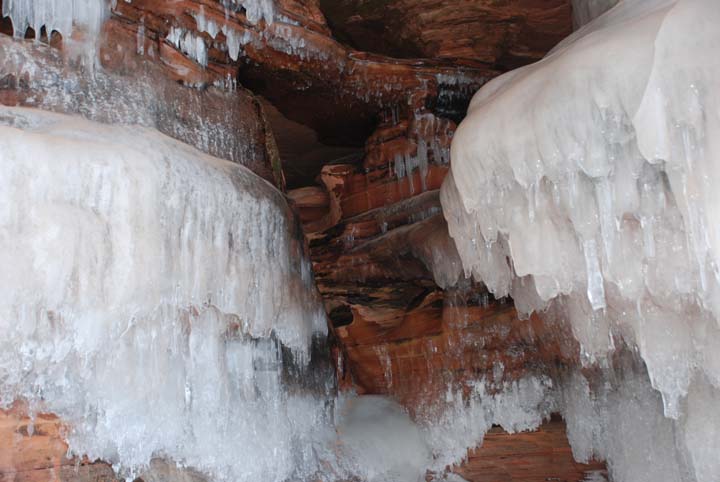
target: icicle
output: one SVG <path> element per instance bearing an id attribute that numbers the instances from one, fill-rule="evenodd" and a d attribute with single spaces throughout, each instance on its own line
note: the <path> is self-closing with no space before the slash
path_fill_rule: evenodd
<path id="1" fill-rule="evenodd" d="M 36 34 L 35 38 L 39 40 L 41 28 L 45 27 L 49 36 L 52 31 L 58 31 L 63 35 L 69 37 L 73 31 L 73 27 L 80 27 L 88 33 L 89 41 L 94 41 L 108 13 L 108 6 L 105 0 L 5 0 L 2 5 L 2 15 L 10 17 L 15 30 L 14 35 L 19 38 L 23 38 L 27 28 L 32 28 Z"/>

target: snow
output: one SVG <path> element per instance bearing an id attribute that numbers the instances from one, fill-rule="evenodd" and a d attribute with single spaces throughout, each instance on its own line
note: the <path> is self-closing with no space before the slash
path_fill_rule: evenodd
<path id="1" fill-rule="evenodd" d="M 58 414 L 72 429 L 68 435 L 71 451 L 112 462 L 121 473 L 130 477 L 160 455 L 210 475 L 215 480 L 283 480 L 290 477 L 309 478 L 317 471 L 320 456 L 334 437 L 331 406 L 334 378 L 331 371 L 322 373 L 316 386 L 310 385 L 312 344 L 326 335 L 326 321 L 297 225 L 281 193 L 240 165 L 213 158 L 148 128 L 103 125 L 78 118 L 31 109 L 1 107 L 0 112 L 0 270 L 0 332 L 0 406 L 25 398 L 32 407 Z"/>
<path id="2" fill-rule="evenodd" d="M 710 452 L 717 452 L 720 420 L 712 416 L 720 385 L 720 271 L 720 192 L 715 188 L 720 178 L 720 65 L 718 61 L 720 9 L 713 0 L 626 0 L 571 35 L 541 61 L 492 80 L 476 94 L 453 142 L 451 172 L 441 190 L 442 207 L 466 274 L 484 282 L 496 297 L 511 295 L 519 310 L 567 321 L 580 344 L 583 364 L 601 368 L 600 373 L 588 378 L 588 404 L 560 406 L 565 411 L 585 414 L 569 420 L 573 450 L 584 458 L 594 449 L 608 461 L 613 480 L 618 482 L 671 481 L 713 481 L 718 467 Z M 617 353 L 631 353 L 638 367 L 628 370 L 617 367 Z M 578 380 L 562 382 L 577 386 Z"/>

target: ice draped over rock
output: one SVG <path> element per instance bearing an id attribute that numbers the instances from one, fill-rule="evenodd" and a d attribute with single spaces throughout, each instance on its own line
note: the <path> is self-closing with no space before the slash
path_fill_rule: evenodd
<path id="1" fill-rule="evenodd" d="M 325 314 L 315 288 L 300 232 L 282 194 L 242 166 L 212 157 L 148 128 L 103 125 L 77 118 L 30 109 L 2 107 L 0 115 L 0 325 L 0 406 L 22 398 L 37 408 L 57 413 L 72 428 L 68 438 L 73 452 L 115 463 L 119 469 L 137 470 L 154 457 L 166 457 L 198 469 L 218 480 L 282 480 L 291 476 L 308 477 L 317 470 L 318 454 L 331 434 L 332 371 L 314 375 L 309 367 L 313 344 L 326 335 Z"/>
<path id="2" fill-rule="evenodd" d="M 1 15 L 11 17 L 15 30 L 15 35 L 22 38 L 28 27 L 39 33 L 44 26 L 48 32 L 57 31 L 64 35 L 70 35 L 74 27 L 78 27 L 93 35 L 99 31 L 103 21 L 110 11 L 110 7 L 115 5 L 118 0 L 4 0 Z M 227 9 L 243 9 L 249 22 L 256 24 L 263 20 L 268 24 L 273 22 L 275 15 L 275 0 L 221 0 Z"/>
<path id="3" fill-rule="evenodd" d="M 106 0 L 4 0 L 2 7 L 2 15 L 11 17 L 15 31 L 15 36 L 23 38 L 27 28 L 31 28 L 35 31 L 38 39 L 42 27 L 46 28 L 48 37 L 53 30 L 65 35 L 70 35 L 74 27 L 78 27 L 86 31 L 91 36 L 95 36 L 100 30 L 103 21 L 109 12 L 110 1 Z"/>
<path id="4" fill-rule="evenodd" d="M 485 282 L 496 296 L 512 295 L 519 310 L 568 320 L 581 347 L 584 363 L 600 365 L 610 377 L 611 354 L 622 344 L 636 351 L 646 367 L 650 382 L 663 398 L 659 409 L 652 400 L 655 392 L 640 387 L 642 375 L 617 385 L 612 393 L 601 396 L 592 382 L 584 391 L 587 420 L 575 426 L 575 453 L 592 446 L 593 435 L 583 439 L 595 419 L 604 433 L 593 436 L 608 443 L 623 438 L 613 431 L 612 407 L 646 405 L 643 417 L 627 417 L 625 430 L 655 434 L 662 442 L 645 450 L 663 469 L 663 480 L 713 481 L 720 469 L 711 453 L 720 448 L 720 423 L 707 408 L 720 403 L 720 197 L 720 29 L 720 8 L 713 0 L 625 0 L 572 35 L 538 63 L 508 73 L 487 84 L 475 96 L 452 144 L 452 167 L 441 194 L 444 212 L 467 274 Z M 630 468 L 631 459 L 608 451 L 610 467 L 618 481 L 658 480 Z M 642 439 L 630 447 L 641 451 Z M 571 441 L 574 420 L 570 414 Z"/>

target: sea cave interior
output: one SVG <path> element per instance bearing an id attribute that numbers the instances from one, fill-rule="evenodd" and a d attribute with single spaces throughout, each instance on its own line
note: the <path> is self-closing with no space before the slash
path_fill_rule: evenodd
<path id="1" fill-rule="evenodd" d="M 720 2 L 716 0 L 0 0 L 0 482 L 720 482 Z"/>

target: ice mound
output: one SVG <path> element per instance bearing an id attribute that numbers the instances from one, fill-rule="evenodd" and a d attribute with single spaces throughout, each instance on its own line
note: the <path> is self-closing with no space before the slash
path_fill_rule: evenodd
<path id="1" fill-rule="evenodd" d="M 612 403 L 637 403 L 639 417 L 601 418 L 613 441 L 639 434 L 623 446 L 640 447 L 651 426 L 671 426 L 668 444 L 659 435 L 645 454 L 638 454 L 635 461 L 619 452 L 605 451 L 615 481 L 633 482 L 659 480 L 629 467 L 639 461 L 676 463 L 675 469 L 664 470 L 662 480 L 715 481 L 719 469 L 711 453 L 720 445 L 703 446 L 719 439 L 720 422 L 711 416 L 720 398 L 720 328 L 720 189 L 720 55 L 720 8 L 713 0 L 625 0 L 569 37 L 541 61 L 493 80 L 476 94 L 452 144 L 452 166 L 441 192 L 442 206 L 466 273 L 484 282 L 496 296 L 512 295 L 519 310 L 567 320 L 581 345 L 583 362 L 616 372 L 612 358 L 621 345 L 638 355 L 663 403 L 649 402 L 656 392 L 629 381 L 616 389 L 627 397 Z M 608 373 L 594 375 L 607 382 Z M 705 417 L 702 429 L 696 421 Z"/>
<path id="2" fill-rule="evenodd" d="M 217 481 L 308 479 L 319 470 L 318 463 L 334 434 L 331 421 L 334 380 L 331 367 L 324 371 L 317 355 L 326 334 L 325 313 L 317 294 L 299 229 L 281 193 L 240 165 L 214 158 L 148 128 L 111 126 L 31 109 L 1 107 L 0 116 L 0 236 L 0 406 L 25 398 L 32 407 L 56 413 L 73 428 L 68 438 L 72 452 L 109 461 L 129 477 L 157 456 L 200 470 Z"/>
<path id="3" fill-rule="evenodd" d="M 338 414 L 338 430 L 341 453 L 349 470 L 367 482 L 418 482 L 424 480 L 427 467 L 431 465 L 431 453 L 420 429 L 401 408 L 398 404 L 388 398 L 377 396 L 360 396 L 346 399 Z"/>

